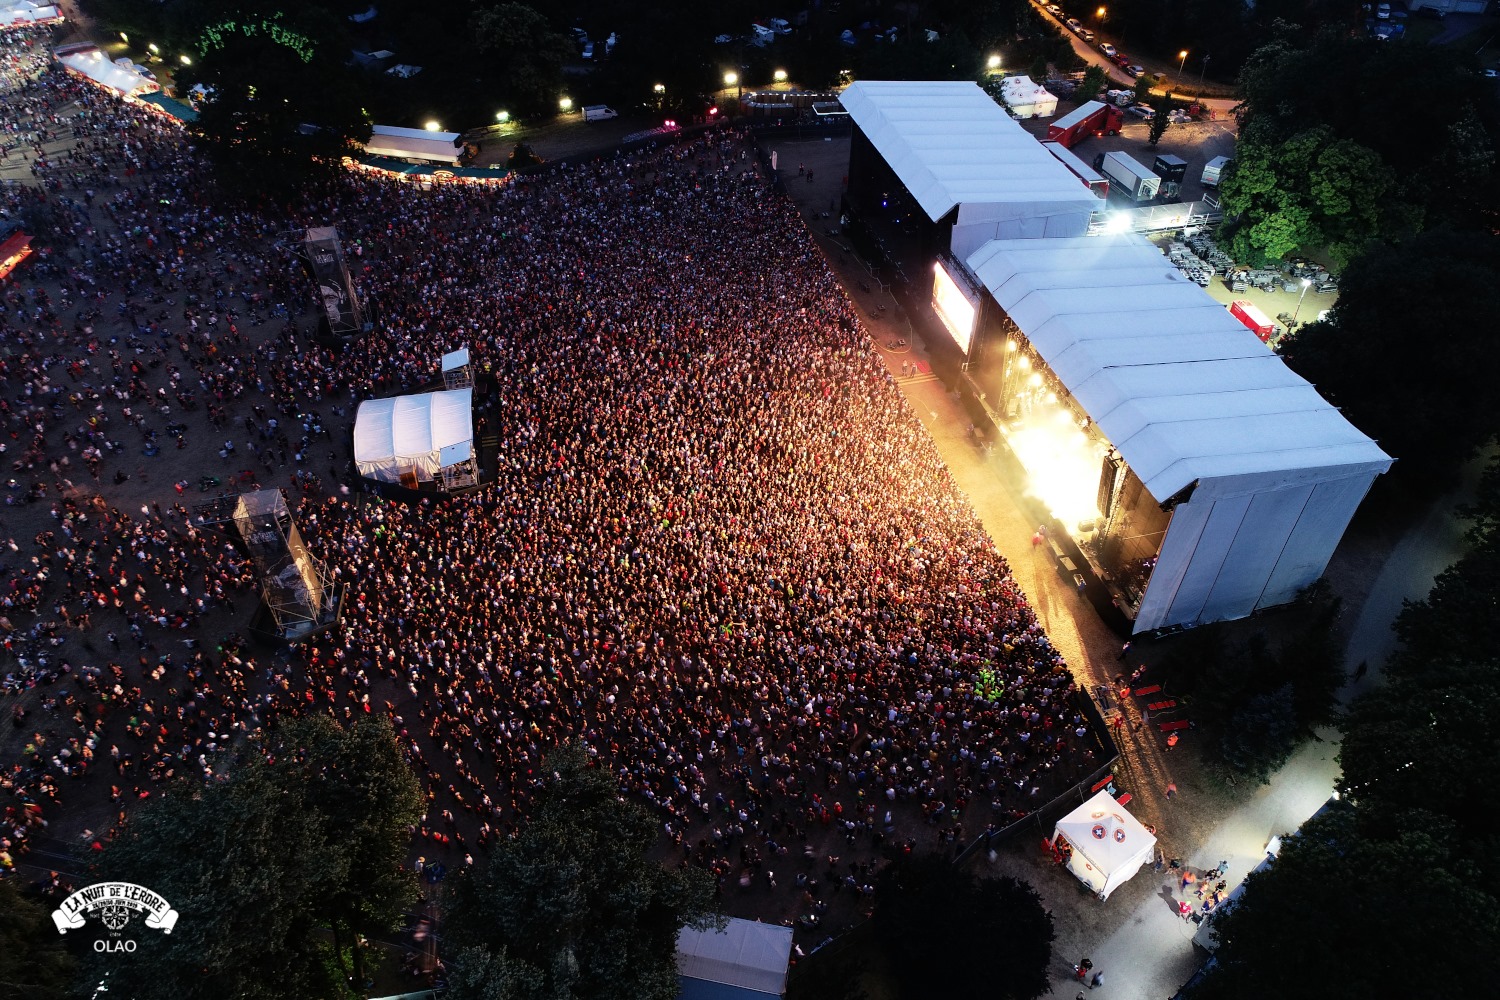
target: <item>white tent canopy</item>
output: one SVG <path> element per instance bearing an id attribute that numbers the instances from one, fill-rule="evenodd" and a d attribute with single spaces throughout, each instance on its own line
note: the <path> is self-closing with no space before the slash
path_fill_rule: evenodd
<path id="1" fill-rule="evenodd" d="M 62 20 L 62 15 L 56 5 L 34 3 L 29 0 L 0 0 L 0 28 L 20 25 L 46 23 Z"/>
<path id="2" fill-rule="evenodd" d="M 1081 236 L 1087 232 L 1090 216 L 1098 207 L 1098 199 L 1080 187 L 1076 178 L 973 82 L 858 81 L 842 92 L 839 99 L 857 125 L 933 222 L 959 207 L 958 223 L 953 234 L 952 250 L 963 257 L 989 239 Z"/>
<path id="3" fill-rule="evenodd" d="M 118 65 L 110 60 L 101 50 L 92 45 L 71 45 L 56 50 L 57 60 L 66 67 L 96 83 L 128 96 L 160 90 L 158 85 L 133 69 Z"/>
<path id="4" fill-rule="evenodd" d="M 1154 857 L 1156 838 L 1105 790 L 1098 793 L 1060 820 L 1054 829 L 1054 843 L 1059 835 L 1073 847 L 1067 867 L 1103 900 Z"/>
<path id="5" fill-rule="evenodd" d="M 375 125 L 371 137 L 365 144 L 366 152 L 372 155 L 387 156 L 402 159 L 421 159 L 453 165 L 457 163 L 460 150 L 458 146 L 461 134 L 389 126 Z"/>
<path id="6" fill-rule="evenodd" d="M 683 996 L 689 997 L 701 994 L 707 996 L 780 997 L 785 989 L 793 936 L 792 928 L 731 917 L 724 931 L 700 931 L 685 927 L 678 933 L 677 962 L 680 977 L 684 980 Z M 721 990 L 695 991 L 688 981 L 694 980 L 730 988 L 731 994 Z"/>
<path id="7" fill-rule="evenodd" d="M 472 409 L 472 388 L 369 400 L 361 403 L 357 413 L 354 432 L 354 455 L 360 474 L 368 478 L 395 483 L 407 472 L 422 481 L 431 481 L 439 469 L 460 463 L 472 455 L 473 428 Z"/>
<path id="8" fill-rule="evenodd" d="M 1001 85 L 1003 98 L 1012 112 L 1025 118 L 1038 117 L 1050 117 L 1056 113 L 1058 98 L 1028 76 L 1020 75 L 1005 78 Z"/>

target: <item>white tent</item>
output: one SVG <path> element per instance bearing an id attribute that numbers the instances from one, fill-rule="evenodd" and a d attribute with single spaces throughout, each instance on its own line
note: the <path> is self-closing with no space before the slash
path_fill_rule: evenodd
<path id="1" fill-rule="evenodd" d="M 160 89 L 157 83 L 141 75 L 136 69 L 124 67 L 113 62 L 99 49 L 92 45 L 70 45 L 58 49 L 55 54 L 63 66 L 101 86 L 106 87 L 126 96 L 155 92 Z"/>
<path id="2" fill-rule="evenodd" d="M 1259 609 L 1285 604 L 1320 576 L 1374 478 L 1388 469 L 1393 460 L 1203 290 L 1184 277 L 1149 240 L 1134 233 L 1094 237 L 990 242 L 969 257 L 966 263 L 1086 415 L 1095 423 L 1158 504 L 1172 509 L 1168 528 L 1137 613 L 1135 631 L 1245 617 Z"/>
<path id="3" fill-rule="evenodd" d="M 958 208 L 951 239 L 951 251 L 963 258 L 991 239 L 1084 236 L 1100 201 L 1079 185 L 1077 178 L 973 82 L 858 81 L 840 94 L 840 100 L 861 132 L 935 223 Z"/>
<path id="4" fill-rule="evenodd" d="M 53 23 L 64 20 L 57 5 L 33 3 L 29 0 L 0 0 L 0 29 L 16 26 L 36 24 Z"/>
<path id="5" fill-rule="evenodd" d="M 439 469 L 467 460 L 472 453 L 473 430 L 472 409 L 472 389 L 460 389 L 364 401 L 358 408 L 354 432 L 355 460 L 361 476 L 386 482 L 399 483 L 404 475 L 414 476 L 418 481 L 431 481 Z"/>
<path id="6" fill-rule="evenodd" d="M 792 928 L 731 917 L 724 931 L 700 931 L 685 927 L 678 933 L 677 962 L 682 990 L 680 996 L 686 1000 L 733 997 L 748 999 L 780 997 L 785 989 L 793 936 Z"/>
<path id="7" fill-rule="evenodd" d="M 366 152 L 372 155 L 387 156 L 402 159 L 417 159 L 443 163 L 450 166 L 458 164 L 460 134 L 389 126 L 375 125 L 371 137 L 365 144 Z"/>
<path id="8" fill-rule="evenodd" d="M 1153 858 L 1156 838 L 1105 790 L 1098 793 L 1059 821 L 1054 830 L 1054 844 L 1062 836 L 1072 848 L 1067 867 L 1103 900 Z"/>
<path id="9" fill-rule="evenodd" d="M 1042 117 L 1050 117 L 1056 113 L 1058 98 L 1025 74 L 1006 78 L 1002 83 L 1002 95 L 1006 104 L 1013 113 L 1023 118 Z"/>

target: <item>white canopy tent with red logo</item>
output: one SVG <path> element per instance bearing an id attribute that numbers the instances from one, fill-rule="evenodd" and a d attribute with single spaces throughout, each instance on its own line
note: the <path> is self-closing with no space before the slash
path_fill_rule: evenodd
<path id="1" fill-rule="evenodd" d="M 1056 823 L 1053 841 L 1056 846 L 1063 839 L 1072 849 L 1066 866 L 1103 900 L 1153 858 L 1157 839 L 1106 790 L 1098 793 Z"/>

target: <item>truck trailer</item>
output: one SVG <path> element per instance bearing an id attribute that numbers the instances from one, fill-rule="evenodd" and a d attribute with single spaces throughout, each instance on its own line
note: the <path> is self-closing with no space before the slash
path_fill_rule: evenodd
<path id="1" fill-rule="evenodd" d="M 1059 142 L 1045 141 L 1040 144 L 1078 177 L 1087 188 L 1102 200 L 1107 198 L 1109 187 L 1109 181 L 1087 165 L 1084 161 Z"/>
<path id="2" fill-rule="evenodd" d="M 1230 313 L 1264 342 L 1268 343 L 1277 330 L 1275 325 L 1265 313 L 1248 300 L 1234 300 L 1229 307 Z"/>
<path id="3" fill-rule="evenodd" d="M 1209 160 L 1204 166 L 1201 177 L 1201 183 L 1207 187 L 1218 187 L 1223 171 L 1232 161 L 1232 157 L 1218 156 Z"/>
<path id="4" fill-rule="evenodd" d="M 1096 160 L 1096 168 L 1110 181 L 1111 189 L 1124 199 L 1135 202 L 1149 201 L 1157 197 L 1162 179 L 1124 152 L 1106 152 Z"/>
<path id="5" fill-rule="evenodd" d="M 1069 148 L 1092 136 L 1117 135 L 1123 123 L 1123 114 L 1118 107 L 1098 101 L 1090 101 L 1054 122 L 1048 129 L 1047 141 L 1056 142 Z"/>

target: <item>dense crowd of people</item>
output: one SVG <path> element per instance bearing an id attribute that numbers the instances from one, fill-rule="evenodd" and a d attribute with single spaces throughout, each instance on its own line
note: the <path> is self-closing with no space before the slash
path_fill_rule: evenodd
<path id="1" fill-rule="evenodd" d="M 6 132 L 35 135 L 34 183 L 6 191 L 7 214 L 45 220 L 53 252 L 4 284 L 1 414 L 12 504 L 51 514 L 41 532 L 1 550 L 9 712 L 24 744 L 0 773 L 0 866 L 59 812 L 71 781 L 112 800 L 92 845 L 165 778 L 185 770 L 214 775 L 218 751 L 286 712 L 390 713 L 431 797 L 414 852 L 463 860 L 523 826 L 549 748 L 576 739 L 662 820 L 664 850 L 719 874 L 722 886 L 798 887 L 781 912 L 815 922 L 831 891 L 867 889 L 881 853 L 958 842 L 1024 814 L 1088 772 L 1098 744 L 1073 702 L 1073 680 L 788 202 L 772 192 L 744 137 L 729 130 L 484 188 L 431 190 L 352 174 L 287 204 L 221 205 L 177 125 L 42 67 L 5 98 Z M 357 401 L 431 381 L 441 354 L 466 345 L 495 394 L 487 433 L 498 437 L 498 465 L 475 494 L 404 504 L 309 486 L 313 468 L 348 480 L 347 432 Z M 230 634 L 252 606 L 253 567 L 226 538 L 193 523 L 183 487 L 205 457 L 234 483 L 298 484 L 302 535 L 348 590 L 341 626 L 292 652 L 268 657 Z M 280 233 L 337 224 L 373 327 L 337 353 L 296 323 L 313 291 Z"/>

